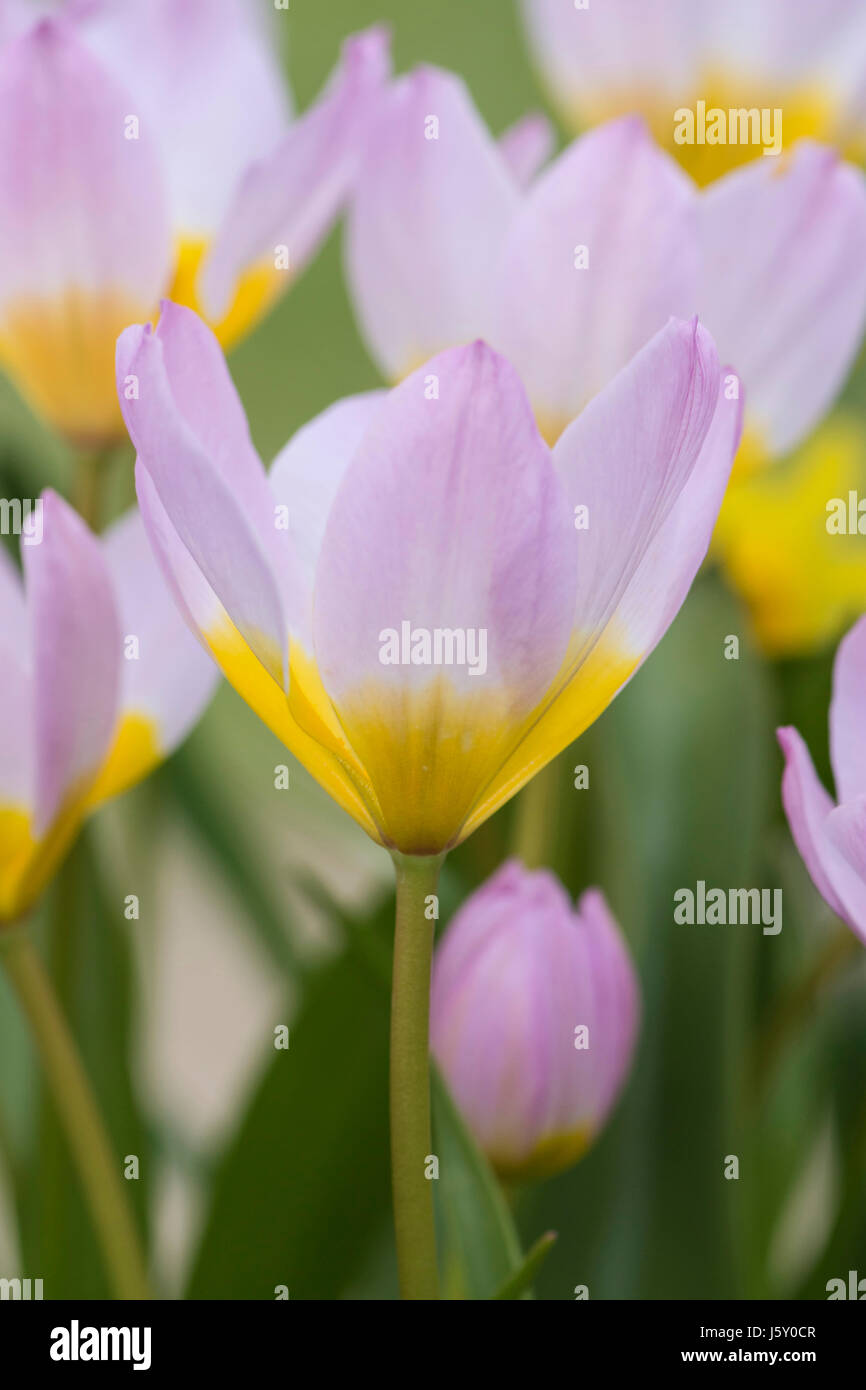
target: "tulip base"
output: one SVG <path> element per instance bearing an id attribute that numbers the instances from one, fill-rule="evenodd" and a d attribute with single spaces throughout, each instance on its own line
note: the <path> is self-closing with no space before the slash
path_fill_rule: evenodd
<path id="1" fill-rule="evenodd" d="M 432 1183 L 425 1175 L 431 1148 L 429 1033 L 430 990 L 435 917 L 427 899 L 435 895 L 442 857 L 421 858 L 393 854 L 396 874 L 396 913 L 390 1035 L 390 1105 L 392 1178 L 396 1243 L 401 1294 L 405 1300 L 435 1300 L 439 1298 Z"/>

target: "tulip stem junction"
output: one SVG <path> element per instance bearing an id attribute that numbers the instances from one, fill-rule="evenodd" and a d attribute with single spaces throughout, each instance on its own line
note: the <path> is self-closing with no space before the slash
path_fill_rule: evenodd
<path id="1" fill-rule="evenodd" d="M 405 1300 L 435 1300 L 439 1297 L 432 1182 L 425 1175 L 431 1155 L 431 1121 L 429 1039 L 430 992 L 435 911 L 435 898 L 442 857 L 409 857 L 395 854 L 396 888 L 396 915 L 390 1037 L 390 1103 L 392 1178 L 396 1243 L 401 1293 Z"/>
<path id="2" fill-rule="evenodd" d="M 119 1161 L 113 1153 L 99 1110 L 75 1043 L 38 953 L 21 928 L 4 933 L 0 954 L 20 1004 L 29 1021 L 45 1073 L 81 1181 L 116 1297 L 123 1300 L 143 1300 L 151 1297 L 137 1230 L 122 1184 Z"/>

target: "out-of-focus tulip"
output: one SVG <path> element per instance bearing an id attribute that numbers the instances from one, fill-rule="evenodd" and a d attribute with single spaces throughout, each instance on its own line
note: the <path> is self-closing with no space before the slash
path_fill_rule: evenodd
<path id="1" fill-rule="evenodd" d="M 794 840 L 815 885 L 832 910 L 866 943 L 866 616 L 860 620 L 840 644 L 835 660 L 833 694 L 830 712 L 830 750 L 838 801 L 836 805 L 820 783 L 808 750 L 798 731 L 793 726 L 777 730 L 785 761 L 782 788 L 783 803 Z"/>
<path id="2" fill-rule="evenodd" d="M 739 434 L 739 402 L 727 400 L 713 342 L 698 324 L 671 321 L 565 431 L 552 452 L 537 431 L 527 397 L 513 366 L 482 342 L 444 352 L 392 390 L 342 400 L 296 434 L 265 476 L 215 338 L 189 310 L 166 304 L 157 331 L 131 327 L 118 344 L 118 388 L 136 452 L 139 501 L 155 549 L 185 613 L 234 686 L 322 784 L 376 841 L 409 854 L 436 854 L 459 842 L 595 719 L 661 638 L 683 601 L 708 544 Z"/>
<path id="3" fill-rule="evenodd" d="M 184 626 L 155 565 L 137 509 L 120 520 L 98 541 L 71 508 L 50 491 L 38 502 L 22 535 L 23 578 L 0 546 L 0 663 L 4 672 L 0 716 L 0 924 L 26 912 L 46 885 L 89 812 L 143 778 L 184 737 L 201 712 L 214 687 L 214 669 Z"/>
<path id="4" fill-rule="evenodd" d="M 866 179 L 828 148 L 802 141 L 784 161 L 759 160 L 700 190 L 654 141 L 640 117 L 619 118 L 577 140 L 527 187 L 516 179 L 502 147 L 489 135 L 459 78 L 424 67 L 395 82 L 380 105 L 350 205 L 346 246 L 347 273 L 358 321 L 371 353 L 388 379 L 398 380 L 432 353 L 480 334 L 508 357 L 522 377 L 542 432 L 550 443 L 668 319 L 698 313 L 715 340 L 723 361 L 735 363 L 745 391 L 746 425 L 734 480 L 768 473 L 818 425 L 843 385 L 866 325 Z M 791 624 L 795 595 L 774 588 L 768 563 L 747 564 L 771 520 L 739 508 L 736 525 L 720 532 L 718 554 L 725 563 L 738 547 L 729 569 L 752 607 L 771 610 L 760 627 L 769 634 Z M 839 620 L 833 570 L 816 586 L 824 601 L 821 623 L 825 629 Z M 809 646 L 813 635 L 802 627 L 792 640 Z"/>
<path id="5" fill-rule="evenodd" d="M 866 148 L 866 14 L 860 0 L 723 0 L 595 0 L 584 4 L 569 0 L 520 0 L 527 32 L 542 74 L 567 122 L 576 129 L 634 111 L 645 116 L 659 142 L 670 148 L 700 182 L 708 182 L 730 168 L 761 155 L 762 143 L 751 140 L 732 140 L 724 128 L 725 139 L 676 140 L 677 113 L 703 102 L 705 112 L 736 110 L 781 111 L 783 150 L 803 135 L 824 139 L 854 153 Z"/>
<path id="6" fill-rule="evenodd" d="M 379 29 L 347 41 L 340 64 L 322 98 L 292 123 L 280 71 L 255 7 L 239 0 L 150 0 L 145 6 L 109 0 L 72 0 L 59 19 L 43 19 L 0 47 L 0 362 L 39 415 L 78 446 L 102 447 L 124 433 L 113 385 L 114 343 L 123 326 L 154 314 L 161 295 L 169 292 L 207 314 L 226 345 L 245 333 L 311 257 L 333 223 L 351 182 L 368 107 L 378 93 L 387 65 L 387 39 Z"/>
<path id="7" fill-rule="evenodd" d="M 460 908 L 436 950 L 431 999 L 431 1048 L 457 1105 L 483 1151 L 503 1177 L 515 1179 L 546 1177 L 576 1163 L 599 1132 L 621 1089 L 630 1066 L 639 1017 L 639 986 L 626 944 L 600 890 L 586 891 L 574 907 L 558 880 L 547 871 L 529 873 L 516 861 L 509 861 Z"/>

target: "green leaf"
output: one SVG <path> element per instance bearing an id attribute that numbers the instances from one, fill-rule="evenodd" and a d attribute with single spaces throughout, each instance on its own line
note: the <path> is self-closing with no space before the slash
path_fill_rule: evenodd
<path id="1" fill-rule="evenodd" d="M 439 1177 L 435 1185 L 437 1208 L 443 1297 L 487 1300 L 518 1273 L 523 1262 L 520 1241 L 504 1195 L 484 1155 L 479 1150 L 456 1107 L 436 1066 L 432 1067 L 432 1092 L 435 1152 L 439 1162 Z"/>
<path id="2" fill-rule="evenodd" d="M 390 1201 L 388 1137 L 388 998 L 380 976 L 351 938 L 344 954 L 312 976 L 299 1014 L 291 1023 L 289 1049 L 274 1053 L 240 1128 L 217 1169 L 210 1211 L 187 1295 L 199 1299 L 274 1299 L 277 1286 L 286 1285 L 291 1299 L 339 1299 L 357 1277 L 388 1220 Z M 386 914 L 374 926 L 384 930 Z"/>
<path id="3" fill-rule="evenodd" d="M 494 1296 L 496 1300 L 514 1300 L 522 1298 L 530 1291 L 535 1278 L 557 1238 L 557 1232 L 550 1231 L 543 1234 L 531 1247 L 518 1271 L 504 1284 Z"/>

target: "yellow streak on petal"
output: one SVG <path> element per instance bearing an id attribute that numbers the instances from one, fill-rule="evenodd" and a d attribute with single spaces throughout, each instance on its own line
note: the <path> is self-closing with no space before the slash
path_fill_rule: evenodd
<path id="1" fill-rule="evenodd" d="M 12 921 L 26 913 L 45 889 L 77 833 L 85 812 L 85 798 L 80 794 L 72 794 L 44 837 L 38 839 L 33 836 L 31 818 L 28 812 L 18 807 L 0 807 L 0 923 Z"/>
<path id="2" fill-rule="evenodd" d="M 314 661 L 295 644 L 291 645 L 290 664 L 291 699 L 253 653 L 229 619 L 225 617 L 204 636 L 208 646 L 228 681 L 266 725 L 334 799 L 379 843 L 384 842 L 376 823 L 377 807 L 364 772 L 346 741 L 320 680 Z"/>
<path id="3" fill-rule="evenodd" d="M 727 116 L 730 109 L 781 109 L 783 150 L 789 151 L 796 140 L 806 137 L 832 142 L 838 134 L 840 110 L 832 91 L 816 82 L 805 82 L 785 88 L 776 85 L 773 77 L 752 76 L 708 69 L 691 93 L 677 98 L 650 85 L 577 94 L 564 113 L 574 131 L 637 111 L 644 117 L 657 143 L 671 154 L 701 187 L 756 158 L 764 158 L 762 143 L 678 144 L 674 141 L 675 111 L 685 107 L 695 112 L 697 102 L 703 100 L 707 114 L 714 108 L 722 109 Z"/>
<path id="4" fill-rule="evenodd" d="M 594 1131 L 588 1126 L 582 1126 L 573 1130 L 546 1136 L 540 1140 L 526 1158 L 518 1161 L 492 1153 L 489 1157 L 498 1175 L 507 1181 L 541 1180 L 561 1172 L 577 1163 L 588 1150 L 594 1138 Z"/>
<path id="5" fill-rule="evenodd" d="M 164 756 L 160 744 L 158 728 L 152 718 L 142 713 L 130 712 L 123 716 L 109 753 L 87 798 L 87 810 L 91 809 L 120 794 L 144 778 L 157 766 Z"/>
<path id="6" fill-rule="evenodd" d="M 622 636 L 608 630 L 602 637 L 576 672 L 548 707 L 542 706 L 526 723 L 525 734 L 476 804 L 461 830 L 460 839 L 464 839 L 497 810 L 549 762 L 578 737 L 598 718 L 637 667 L 642 656 L 631 651 Z M 570 655 L 563 664 L 563 678 L 569 669 L 573 660 Z M 556 689 L 560 682 L 559 678 L 550 688 Z"/>
<path id="7" fill-rule="evenodd" d="M 55 298 L 29 295 L 7 302 L 0 316 L 0 363 L 36 413 L 79 448 L 100 448 L 126 437 L 118 402 L 115 381 L 115 341 L 122 330 L 131 323 L 146 319 L 151 311 L 119 289 L 88 290 L 70 289 Z"/>
<path id="8" fill-rule="evenodd" d="M 749 607 L 759 641 L 768 653 L 780 655 L 808 652 L 829 645 L 866 607 L 866 535 L 831 535 L 827 530 L 827 503 L 836 497 L 846 501 L 851 490 L 866 498 L 866 429 L 848 417 L 837 416 L 822 426 L 790 460 L 753 473 L 730 485 L 714 535 L 714 552 Z"/>
<path id="9" fill-rule="evenodd" d="M 196 288 L 197 277 L 209 243 L 204 238 L 182 238 L 177 246 L 175 277 L 169 296 L 175 302 L 191 308 L 207 321 L 226 352 L 250 332 L 290 283 L 291 271 L 278 271 L 271 261 L 265 260 L 247 269 L 240 278 L 233 301 L 224 315 L 217 321 L 210 320 L 201 307 Z"/>

